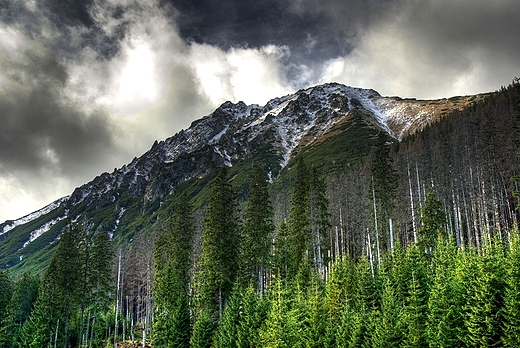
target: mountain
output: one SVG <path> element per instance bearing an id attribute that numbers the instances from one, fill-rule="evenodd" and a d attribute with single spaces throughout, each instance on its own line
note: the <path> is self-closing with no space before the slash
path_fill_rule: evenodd
<path id="1" fill-rule="evenodd" d="M 475 243 L 476 230 L 484 228 L 493 229 L 512 224 L 513 218 L 510 177 L 519 170 L 515 157 L 514 105 L 518 100 L 518 89 L 515 84 L 498 92 L 430 101 L 381 96 L 375 90 L 356 88 L 332 83 L 313 87 L 272 100 L 263 106 L 226 102 L 209 115 L 193 122 L 190 127 L 163 141 L 157 142 L 145 154 L 111 173 L 104 173 L 76 189 L 72 193 L 25 217 L 0 224 L 0 267 L 18 271 L 27 269 L 40 270 L 46 266 L 55 247 L 65 221 L 80 222 L 89 230 L 107 229 L 119 245 L 127 245 L 143 234 L 152 234 L 170 215 L 174 199 L 182 190 L 187 190 L 201 215 L 209 193 L 208 185 L 222 166 L 229 166 L 233 184 L 242 202 L 248 197 L 252 165 L 261 165 L 273 179 L 272 194 L 277 221 L 285 217 L 288 209 L 292 179 L 291 167 L 301 154 L 326 177 L 337 252 L 360 253 L 366 241 L 363 236 L 370 223 L 369 195 L 370 159 L 380 133 L 392 147 L 391 157 L 399 176 L 396 205 L 395 222 L 396 235 L 405 243 L 411 239 L 416 228 L 418 211 L 427 188 L 433 186 L 439 193 L 446 207 L 452 227 L 465 242 Z"/>

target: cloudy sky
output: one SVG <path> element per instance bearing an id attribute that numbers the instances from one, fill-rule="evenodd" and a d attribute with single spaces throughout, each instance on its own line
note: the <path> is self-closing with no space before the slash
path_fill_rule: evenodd
<path id="1" fill-rule="evenodd" d="M 515 0 L 167 0 L 4 0 L 0 4 L 0 221 L 18 218 L 72 192 L 75 187 L 87 182 L 104 171 L 111 171 L 146 151 L 156 139 L 163 139 L 174 134 L 227 100 L 263 104 L 271 98 L 287 94 L 311 85 L 334 81 L 353 86 L 377 89 L 381 94 L 430 99 L 498 90 L 520 74 L 520 2 Z"/>

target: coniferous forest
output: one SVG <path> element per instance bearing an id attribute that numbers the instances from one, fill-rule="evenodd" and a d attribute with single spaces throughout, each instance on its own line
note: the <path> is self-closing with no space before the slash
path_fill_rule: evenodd
<path id="1" fill-rule="evenodd" d="M 100 228 L 92 232 L 88 224 L 67 221 L 49 266 L 41 276 L 29 272 L 14 275 L 7 270 L 0 271 L 0 347 L 125 347 L 150 345 L 154 347 L 520 347 L 520 233 L 516 227 L 517 211 L 502 208 L 519 196 L 518 191 L 503 192 L 519 182 L 518 176 L 507 177 L 508 185 L 499 186 L 505 173 L 497 173 L 497 177 L 485 177 L 486 169 L 460 166 L 444 177 L 421 175 L 417 162 L 401 163 L 403 157 L 396 156 L 396 144 L 380 133 L 375 139 L 370 159 L 364 168 L 366 185 L 359 189 L 352 184 L 351 191 L 329 191 L 340 186 L 317 166 L 308 163 L 303 152 L 291 169 L 290 197 L 283 213 L 278 212 L 280 198 L 273 193 L 273 182 L 267 169 L 255 166 L 246 200 L 240 200 L 227 167 L 222 168 L 210 184 L 211 190 L 203 209 L 197 209 L 187 189 L 178 194 L 171 216 L 160 225 L 155 234 L 143 235 L 123 251 L 114 247 L 110 234 Z M 331 206 L 334 195 L 343 195 L 348 205 L 348 192 L 362 196 L 362 212 L 348 221 L 340 205 Z M 448 125 L 441 120 L 439 125 L 403 140 L 399 146 L 410 148 Z M 473 192 L 454 175 L 456 171 L 471 173 L 464 180 L 475 183 Z M 520 113 L 518 98 L 506 103 L 519 119 Z M 504 96 L 519 95 L 516 83 L 501 92 Z M 398 200 L 403 190 L 410 192 L 408 200 Z M 409 217 L 406 224 L 402 222 L 407 208 Z M 494 194 L 483 194 L 487 188 Z"/>

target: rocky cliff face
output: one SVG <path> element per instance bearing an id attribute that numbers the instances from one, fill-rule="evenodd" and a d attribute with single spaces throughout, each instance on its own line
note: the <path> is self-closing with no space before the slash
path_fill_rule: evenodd
<path id="1" fill-rule="evenodd" d="M 77 207 L 90 207 L 91 212 L 115 203 L 114 218 L 118 223 L 126 210 L 116 203 L 126 197 L 138 197 L 146 202 L 166 196 L 178 185 L 189 180 L 203 177 L 222 166 L 232 166 L 241 161 L 261 155 L 263 151 L 269 151 L 277 163 L 269 163 L 271 172 L 275 178 L 299 149 L 321 143 L 324 139 L 345 131 L 340 126 L 355 115 L 358 121 L 375 130 L 384 132 L 398 141 L 405 136 L 414 133 L 455 110 L 461 110 L 486 97 L 481 95 L 430 101 L 384 97 L 374 90 L 349 87 L 338 84 L 326 84 L 299 91 L 293 94 L 271 100 L 265 106 L 226 102 L 209 115 L 193 122 L 190 127 L 163 141 L 155 142 L 149 151 L 138 158 L 111 173 L 103 173 L 90 182 L 78 188 L 70 195 L 24 218 L 14 221 L 7 221 L 0 225 L 0 247 L 11 254 L 16 253 L 21 261 L 26 248 L 44 235 L 61 221 L 67 218 L 76 221 L 83 219 L 85 208 Z M 3 258 L 4 265 L 12 266 L 13 258 L 8 262 Z M 117 223 L 113 231 L 117 234 Z"/>

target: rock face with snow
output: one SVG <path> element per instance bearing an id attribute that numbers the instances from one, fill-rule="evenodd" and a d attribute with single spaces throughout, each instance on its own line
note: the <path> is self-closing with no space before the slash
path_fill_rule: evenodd
<path id="1" fill-rule="evenodd" d="M 155 142 L 150 150 L 140 157 L 111 173 L 103 173 L 90 182 L 78 188 L 69 196 L 59 200 L 40 210 L 21 219 L 0 224 L 0 244 L 18 229 L 24 228 L 24 237 L 18 237 L 16 248 L 20 254 L 61 220 L 68 218 L 72 221 L 80 220 L 84 211 L 79 206 L 98 209 L 116 203 L 113 213 L 118 224 L 126 209 L 117 204 L 123 197 L 141 197 L 145 202 L 166 196 L 179 184 L 191 179 L 202 177 L 222 166 L 232 166 L 236 163 L 256 156 L 263 151 L 269 151 L 276 161 L 270 169 L 275 176 L 287 165 L 291 157 L 303 146 L 310 146 L 324 137 L 337 125 L 355 114 L 367 125 L 398 140 L 420 129 L 455 109 L 461 109 L 482 96 L 464 97 L 434 101 L 422 101 L 392 97 L 383 97 L 374 90 L 349 87 L 339 84 L 326 84 L 299 91 L 293 94 L 271 100 L 265 106 L 226 102 L 209 115 L 193 122 L 190 127 L 163 141 Z M 12 266 L 12 262 L 0 259 L 1 267 Z"/>

